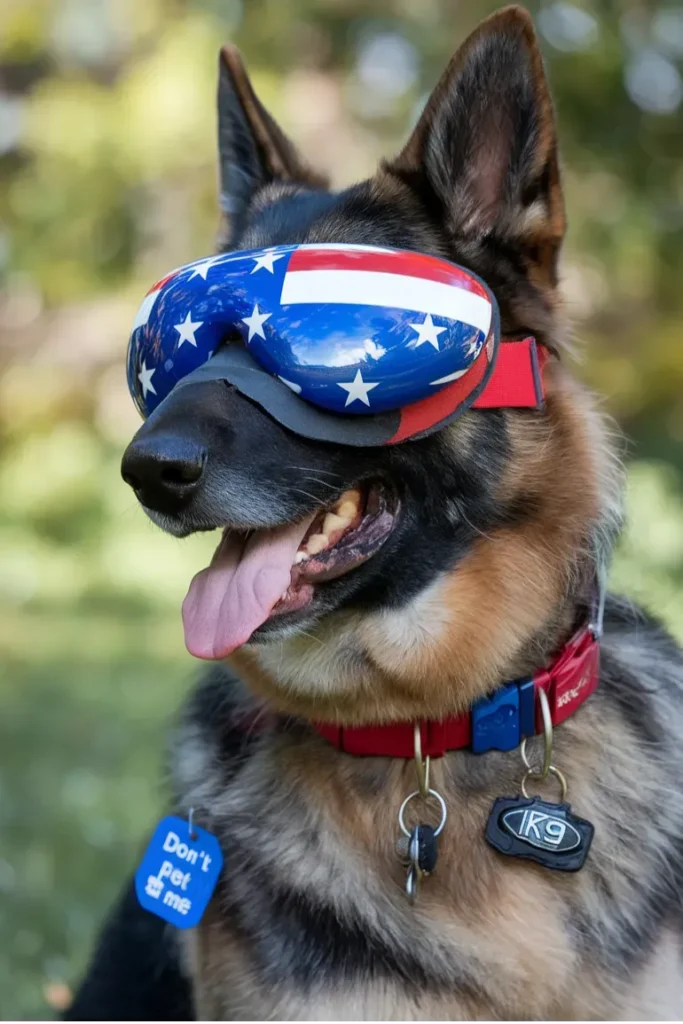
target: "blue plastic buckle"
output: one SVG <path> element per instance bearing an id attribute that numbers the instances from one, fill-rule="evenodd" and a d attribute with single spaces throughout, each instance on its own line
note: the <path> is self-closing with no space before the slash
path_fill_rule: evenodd
<path id="1" fill-rule="evenodd" d="M 488 698 L 482 698 L 473 704 L 471 712 L 471 748 L 474 753 L 483 753 L 492 749 L 507 751 L 517 748 L 522 738 L 535 733 L 535 691 L 533 679 L 511 682 Z"/>

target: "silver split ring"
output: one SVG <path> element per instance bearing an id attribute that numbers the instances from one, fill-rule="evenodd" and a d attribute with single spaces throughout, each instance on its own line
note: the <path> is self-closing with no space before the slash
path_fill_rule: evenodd
<path id="1" fill-rule="evenodd" d="M 434 833 L 435 837 L 439 836 L 443 829 L 447 819 L 447 808 L 443 798 L 435 789 L 428 789 L 425 800 L 431 797 L 438 802 L 441 812 L 441 819 L 439 824 Z M 404 820 L 404 813 L 406 808 L 410 801 L 417 797 L 422 797 L 418 789 L 407 796 L 401 805 L 398 816 L 399 825 L 404 835 L 410 838 L 411 832 L 406 826 Z"/>

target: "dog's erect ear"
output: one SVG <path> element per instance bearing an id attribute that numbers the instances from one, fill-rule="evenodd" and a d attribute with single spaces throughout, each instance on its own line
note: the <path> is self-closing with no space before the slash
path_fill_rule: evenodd
<path id="1" fill-rule="evenodd" d="M 412 136 L 398 157 L 385 166 L 421 190 L 426 189 L 453 237 L 468 238 L 491 236 L 514 243 L 554 275 L 556 257 L 565 229 L 563 199 L 559 180 L 556 135 L 552 105 L 533 25 L 527 12 L 521 7 L 506 7 L 483 22 L 456 52 L 429 99 Z"/>
<path id="2" fill-rule="evenodd" d="M 308 168 L 297 152 L 295 147 L 261 103 L 255 94 L 238 50 L 229 44 L 221 49 L 219 61 L 218 118 L 221 206 L 230 223 L 230 234 L 233 238 L 242 228 L 249 201 L 259 187 L 275 181 L 293 183 L 319 188 L 326 185 L 325 179 Z"/>

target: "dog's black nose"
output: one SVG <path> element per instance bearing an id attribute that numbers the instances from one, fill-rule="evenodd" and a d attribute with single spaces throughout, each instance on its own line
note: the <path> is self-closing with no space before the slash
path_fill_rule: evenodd
<path id="1" fill-rule="evenodd" d="M 199 488 L 207 456 L 206 448 L 197 441 L 166 432 L 159 432 L 135 438 L 125 451 L 121 467 L 122 477 L 134 490 L 139 500 L 145 507 L 167 514 L 176 514 L 186 505 Z"/>

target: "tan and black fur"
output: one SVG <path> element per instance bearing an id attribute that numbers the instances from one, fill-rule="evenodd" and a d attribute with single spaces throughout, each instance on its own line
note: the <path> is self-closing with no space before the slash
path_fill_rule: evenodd
<path id="1" fill-rule="evenodd" d="M 437 253 L 469 267 L 486 280 L 499 300 L 504 335 L 520 338 L 531 332 L 551 350 L 544 411 L 470 411 L 440 434 L 387 449 L 349 451 L 296 438 L 227 386 L 197 384 L 170 395 L 163 415 L 137 435 L 161 448 L 169 432 L 206 443 L 210 455 L 201 484 L 190 496 L 165 489 L 157 475 L 131 481 L 153 519 L 177 535 L 230 523 L 248 529 L 291 521 L 359 481 L 382 479 L 401 500 L 401 520 L 378 555 L 346 577 L 321 585 L 308 614 L 291 623 L 271 619 L 225 667 L 214 668 L 186 705 L 171 745 L 173 803 L 219 836 L 227 862 L 219 886 L 201 926 L 180 938 L 138 908 L 128 891 L 106 927 L 96 956 L 69 1019 L 677 1019 L 683 1007 L 683 657 L 665 631 L 629 602 L 607 598 L 599 690 L 555 732 L 553 760 L 568 776 L 573 809 L 595 824 L 595 839 L 584 870 L 570 876 L 500 856 L 483 841 L 485 823 L 494 798 L 518 793 L 522 770 L 519 752 L 451 753 L 431 766 L 433 782 L 449 806 L 437 869 L 412 907 L 403 894 L 405 871 L 396 856 L 397 808 L 414 786 L 414 765 L 398 760 L 350 757 L 331 748 L 309 725 L 315 719 L 348 724 L 441 718 L 542 665 L 588 614 L 597 569 L 606 565 L 620 525 L 621 476 L 608 432 L 593 400 L 564 364 L 558 257 L 565 226 L 552 107 L 530 18 L 521 8 L 507 8 L 484 22 L 454 55 L 404 150 L 368 181 L 334 194 L 306 166 L 255 96 L 236 50 L 222 54 L 219 105 L 225 247 L 246 248 L 300 241 L 370 242 Z"/>

